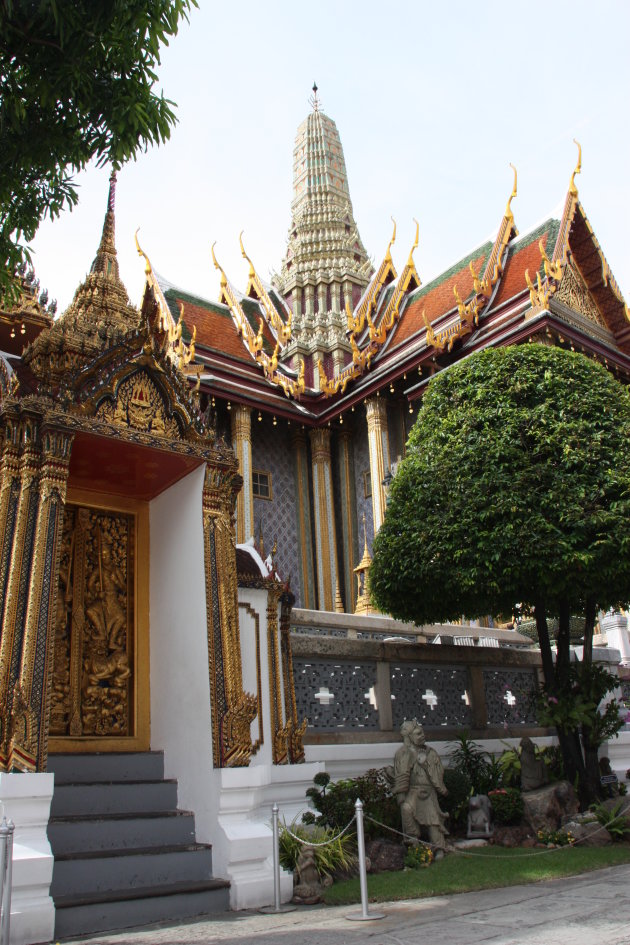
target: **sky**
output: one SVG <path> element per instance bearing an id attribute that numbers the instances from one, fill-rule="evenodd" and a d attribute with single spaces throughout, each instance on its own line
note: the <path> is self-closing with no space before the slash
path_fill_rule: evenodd
<path id="1" fill-rule="evenodd" d="M 211 244 L 232 283 L 244 290 L 249 269 L 238 248 L 241 229 L 246 250 L 264 281 L 280 268 L 289 227 L 292 190 L 292 152 L 297 127 L 310 111 L 311 87 L 316 80 L 323 111 L 336 122 L 344 150 L 354 214 L 365 247 L 378 266 L 390 240 L 393 216 L 399 228 L 392 256 L 400 271 L 405 262 L 419 221 L 420 241 L 414 259 L 425 284 L 496 232 L 513 184 L 510 162 L 518 169 L 518 195 L 511 205 L 521 234 L 560 212 L 577 159 L 574 137 L 582 144 L 582 174 L 576 178 L 580 199 L 626 301 L 630 302 L 630 56 L 630 4 L 625 0 L 441 1 L 418 0 L 320 0 L 315 4 L 267 0 L 232 0 L 231 4 L 202 0 L 163 54 L 158 86 L 177 106 L 178 123 L 166 145 L 152 148 L 120 171 L 117 184 L 116 233 L 121 275 L 133 303 L 139 304 L 144 281 L 143 265 L 134 248 L 135 231 L 156 272 L 187 292 L 216 301 L 220 283 L 211 258 Z M 109 170 L 91 167 L 77 176 L 80 205 L 55 221 L 44 221 L 33 243 L 36 275 L 63 312 L 89 269 L 99 241 L 107 198 Z"/>

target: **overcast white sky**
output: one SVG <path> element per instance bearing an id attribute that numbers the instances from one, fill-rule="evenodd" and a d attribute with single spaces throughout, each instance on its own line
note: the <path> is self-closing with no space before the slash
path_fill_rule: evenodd
<path id="1" fill-rule="evenodd" d="M 310 87 L 317 81 L 323 109 L 337 124 L 344 149 L 354 213 L 365 246 L 378 265 L 391 234 L 390 215 L 398 222 L 398 239 L 392 254 L 401 269 L 414 236 L 413 216 L 420 222 L 420 245 L 414 259 L 425 283 L 487 238 L 498 227 L 512 184 L 511 161 L 518 169 L 518 196 L 512 206 L 521 233 L 555 212 L 564 199 L 577 155 L 574 137 L 583 145 L 583 172 L 577 180 L 581 201 L 626 299 L 630 302 L 630 255 L 628 233 L 630 214 L 630 3 L 625 0 L 518 0 L 495 2 L 404 0 L 321 0 L 308 4 L 285 0 L 234 0 L 230 3 L 202 1 L 163 56 L 159 85 L 176 104 L 179 123 L 167 145 L 151 150 L 119 174 L 117 197 L 117 244 L 122 276 L 133 302 L 140 301 L 144 270 L 133 243 L 135 229 L 157 272 L 189 292 L 216 300 L 219 282 L 209 253 L 212 242 L 230 280 L 244 289 L 248 269 L 239 251 L 238 234 L 243 228 L 245 246 L 263 279 L 281 264 L 290 218 L 293 143 L 298 125 L 309 112 Z M 88 270 L 98 243 L 106 203 L 108 171 L 94 168 L 80 175 L 80 205 L 57 221 L 43 223 L 34 243 L 36 274 L 63 311 Z"/>

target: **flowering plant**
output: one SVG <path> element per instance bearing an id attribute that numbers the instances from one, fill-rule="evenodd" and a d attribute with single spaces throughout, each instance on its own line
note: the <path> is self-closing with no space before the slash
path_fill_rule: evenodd
<path id="1" fill-rule="evenodd" d="M 513 787 L 499 788 L 488 793 L 496 823 L 503 825 L 510 825 L 518 823 L 521 819 L 523 814 L 523 803 L 521 791 Z"/>
<path id="2" fill-rule="evenodd" d="M 539 843 L 548 846 L 563 846 L 572 845 L 576 842 L 574 836 L 570 831 L 547 829 L 542 829 L 537 832 L 537 839 Z"/>
<path id="3" fill-rule="evenodd" d="M 405 867 L 416 869 L 430 866 L 434 858 L 432 850 L 427 846 L 421 844 L 417 844 L 408 848 L 405 858 Z"/>

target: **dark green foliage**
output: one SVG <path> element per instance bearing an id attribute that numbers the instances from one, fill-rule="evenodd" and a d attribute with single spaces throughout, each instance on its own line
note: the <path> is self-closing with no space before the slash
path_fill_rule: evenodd
<path id="1" fill-rule="evenodd" d="M 309 788 L 306 793 L 318 814 L 307 812 L 303 817 L 304 823 L 317 824 L 339 830 L 346 826 L 355 815 L 355 803 L 358 798 L 362 801 L 364 813 L 364 832 L 367 840 L 381 835 L 390 839 L 397 838 L 393 832 L 375 824 L 373 820 L 400 832 L 401 826 L 399 807 L 396 799 L 392 796 L 389 781 L 381 770 L 373 769 L 354 779 L 343 779 L 333 783 L 327 773 L 320 773 L 313 779 L 317 787 Z"/>
<path id="2" fill-rule="evenodd" d="M 468 801 L 473 792 L 471 783 L 465 772 L 456 768 L 446 767 L 444 773 L 444 783 L 449 795 L 440 798 L 440 807 L 444 812 L 449 814 L 449 828 L 465 827 L 468 813 Z"/>
<path id="3" fill-rule="evenodd" d="M 465 775 L 471 787 L 472 794 L 486 794 L 491 790 L 499 786 L 502 781 L 502 770 L 498 761 L 468 737 L 467 732 L 461 732 L 456 739 L 456 747 L 449 753 L 449 766 Z"/>
<path id="4" fill-rule="evenodd" d="M 624 721 L 620 713 L 619 703 L 615 700 L 609 701 L 603 710 L 598 712 L 598 707 L 604 698 L 618 688 L 619 679 L 597 664 L 587 668 L 583 663 L 572 663 L 568 670 L 567 676 L 564 686 L 556 688 L 554 694 L 550 694 L 547 689 L 542 692 L 539 703 L 539 720 L 541 725 L 554 726 L 561 732 L 566 732 L 586 724 L 590 726 L 590 740 L 593 747 L 599 747 L 615 735 L 623 727 Z"/>
<path id="5" fill-rule="evenodd" d="M 628 599 L 630 583 L 630 394 L 603 367 L 579 354 L 535 344 L 481 351 L 442 371 L 430 382 L 409 440 L 408 451 L 391 486 L 386 518 L 375 540 L 369 587 L 376 607 L 400 619 L 422 624 L 495 613 L 511 613 L 518 602 L 522 614 L 535 614 L 547 695 L 562 701 L 570 687 L 571 614 L 584 613 L 584 673 L 581 678 L 583 706 L 590 705 L 590 713 L 579 712 L 573 728 L 558 729 L 567 779 L 578 784 L 583 806 L 599 792 L 597 745 L 604 731 L 615 730 L 612 714 L 600 721 L 588 676 L 591 668 L 593 627 L 598 607 L 605 610 Z M 547 620 L 557 617 L 557 661 L 553 661 Z"/>
<path id="6" fill-rule="evenodd" d="M 543 598 L 549 614 L 556 614 L 562 601 L 574 613 L 584 610 L 586 597 L 592 596 L 602 608 L 624 599 L 630 586 L 630 533 L 626 526 L 630 513 L 630 399 L 626 390 L 602 367 L 580 355 L 534 344 L 483 351 L 441 372 L 430 383 L 409 440 L 408 452 L 391 486 L 386 518 L 375 540 L 369 587 L 378 608 L 408 622 L 425 623 L 511 611 L 516 601 L 532 608 Z"/>
<path id="7" fill-rule="evenodd" d="M 0 10 L 0 296 L 15 297 L 14 274 L 27 253 L 23 241 L 30 242 L 44 216 L 56 217 L 64 208 L 75 205 L 79 196 L 71 175 L 85 167 L 92 158 L 119 166 L 152 144 L 168 140 L 176 118 L 170 101 L 154 91 L 161 46 L 167 45 L 196 0 L 19 0 L 2 0 Z"/>
<path id="8" fill-rule="evenodd" d="M 630 833 L 630 824 L 626 813 L 622 812 L 624 808 L 624 801 L 619 801 L 611 810 L 603 803 L 595 804 L 591 805 L 591 809 L 595 815 L 600 825 L 607 829 L 614 841 L 623 841 Z"/>
<path id="9" fill-rule="evenodd" d="M 495 822 L 500 825 L 511 825 L 518 824 L 522 818 L 523 812 L 523 804 L 522 795 L 520 789 L 513 787 L 507 788 L 499 788 L 489 792 L 489 796 L 494 816 Z"/>

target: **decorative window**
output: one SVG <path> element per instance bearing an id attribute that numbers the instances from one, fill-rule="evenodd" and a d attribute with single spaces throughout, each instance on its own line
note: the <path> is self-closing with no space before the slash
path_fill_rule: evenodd
<path id="1" fill-rule="evenodd" d="M 272 477 L 271 472 L 255 470 L 252 473 L 252 490 L 254 498 L 272 499 Z"/>
<path id="2" fill-rule="evenodd" d="M 371 474 L 369 470 L 363 471 L 364 497 L 367 498 L 371 497 L 372 491 Z"/>

